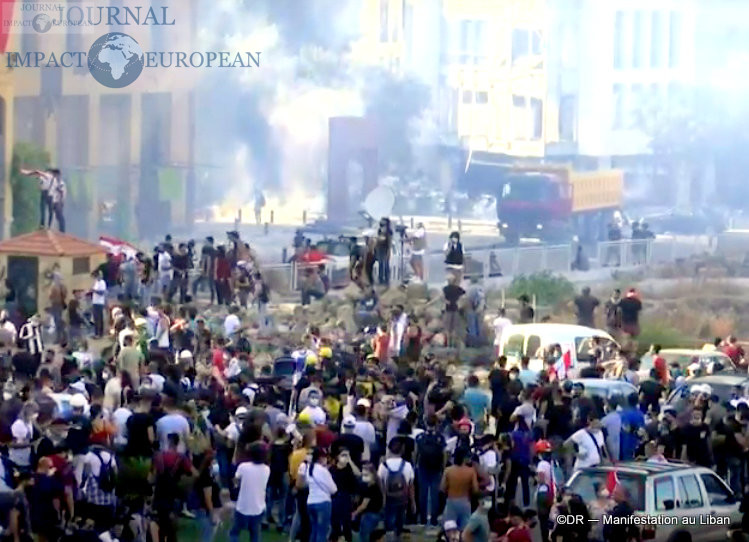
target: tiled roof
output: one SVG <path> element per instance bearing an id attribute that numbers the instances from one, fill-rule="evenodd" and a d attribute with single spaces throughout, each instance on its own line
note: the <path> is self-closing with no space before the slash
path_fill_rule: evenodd
<path id="1" fill-rule="evenodd" d="M 78 238 L 71 235 L 51 230 L 45 229 L 22 235 L 0 242 L 0 253 L 34 256 L 56 256 L 60 257 L 67 256 L 80 257 L 107 253 L 106 249 L 99 245 Z"/>

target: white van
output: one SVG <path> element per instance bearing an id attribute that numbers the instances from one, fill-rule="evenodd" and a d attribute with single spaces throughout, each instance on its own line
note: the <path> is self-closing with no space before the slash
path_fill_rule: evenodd
<path id="1" fill-rule="evenodd" d="M 608 342 L 617 343 L 606 331 L 577 325 L 548 323 L 537 323 L 535 324 L 526 324 L 510 325 L 503 330 L 499 353 L 506 356 L 508 360 L 507 367 L 519 366 L 521 357 L 527 355 L 530 359 L 530 369 L 538 371 L 543 370 L 543 359 L 537 356 L 541 350 L 555 344 L 560 344 L 563 353 L 570 352 L 573 370 L 580 364 L 592 361 L 589 355 L 594 338 L 600 338 L 605 346 Z"/>

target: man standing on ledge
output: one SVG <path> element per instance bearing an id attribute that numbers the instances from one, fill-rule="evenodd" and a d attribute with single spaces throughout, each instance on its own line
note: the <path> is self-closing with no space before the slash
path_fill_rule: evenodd
<path id="1" fill-rule="evenodd" d="M 40 193 L 40 228 L 51 227 L 53 216 L 53 211 L 54 205 L 52 191 L 56 183 L 56 179 L 60 178 L 60 169 L 48 169 L 45 171 L 40 170 L 20 169 L 20 175 L 38 177 Z M 45 221 L 45 217 L 49 218 Z"/>

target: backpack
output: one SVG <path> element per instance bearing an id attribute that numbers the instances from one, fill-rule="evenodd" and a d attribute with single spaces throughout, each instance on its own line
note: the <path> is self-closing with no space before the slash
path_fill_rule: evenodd
<path id="1" fill-rule="evenodd" d="M 417 448 L 419 463 L 420 467 L 430 468 L 435 471 L 440 470 L 444 463 L 444 455 L 446 444 L 444 437 L 438 433 L 430 431 L 426 431 L 417 440 Z"/>
<path id="2" fill-rule="evenodd" d="M 400 466 L 397 470 L 391 470 L 385 461 L 385 466 L 387 470 L 386 487 L 386 500 L 392 502 L 399 502 L 406 503 L 408 499 L 408 486 L 404 472 L 406 461 L 402 459 Z"/>
<path id="3" fill-rule="evenodd" d="M 201 455 L 211 449 L 211 442 L 210 438 L 206 433 L 199 422 L 196 422 L 187 438 L 187 447 L 192 455 Z"/>
<path id="4" fill-rule="evenodd" d="M 99 476 L 96 479 L 100 490 L 106 493 L 114 492 L 117 482 L 117 474 L 113 465 L 114 459 L 114 454 L 109 451 L 109 460 L 105 462 L 101 454 L 101 450 L 95 449 L 91 449 L 92 453 L 97 456 L 101 464 Z"/>

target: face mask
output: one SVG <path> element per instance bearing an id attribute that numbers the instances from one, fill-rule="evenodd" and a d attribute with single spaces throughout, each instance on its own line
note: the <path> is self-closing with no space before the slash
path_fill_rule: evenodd
<path id="1" fill-rule="evenodd" d="M 373 479 L 371 475 L 365 474 L 362 477 L 362 481 L 367 484 L 371 483 Z"/>
<path id="2" fill-rule="evenodd" d="M 38 413 L 35 413 L 30 416 L 31 421 L 36 421 L 38 419 L 39 415 Z"/>
<path id="3" fill-rule="evenodd" d="M 315 407 L 319 406 L 319 402 L 320 402 L 318 398 L 311 398 L 313 399 L 309 399 L 309 404 L 310 406 Z"/>

